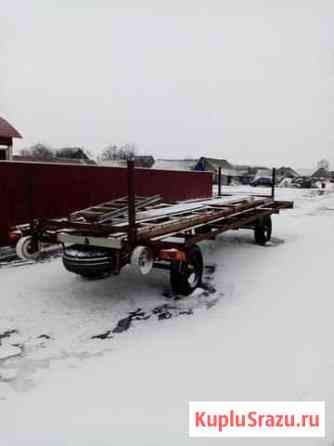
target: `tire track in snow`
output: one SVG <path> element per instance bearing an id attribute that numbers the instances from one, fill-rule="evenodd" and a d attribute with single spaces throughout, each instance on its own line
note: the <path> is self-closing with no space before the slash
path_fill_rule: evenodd
<path id="1" fill-rule="evenodd" d="M 5 339 L 7 351 L 0 360 L 0 384 L 8 386 L 18 392 L 29 390 L 36 386 L 37 377 L 42 373 L 46 373 L 50 366 L 51 361 L 68 360 L 75 358 L 80 360 L 90 357 L 103 354 L 111 350 L 110 345 L 107 341 L 113 340 L 119 335 L 131 329 L 132 325 L 153 319 L 164 321 L 177 317 L 187 317 L 193 315 L 197 309 L 204 308 L 208 310 L 215 306 L 222 295 L 216 291 L 214 284 L 214 277 L 216 269 L 216 264 L 209 264 L 205 266 L 202 287 L 194 291 L 190 296 L 184 297 L 173 295 L 170 290 L 166 290 L 163 294 L 167 301 L 162 304 L 148 308 L 138 308 L 117 321 L 114 326 L 109 328 L 104 332 L 86 335 L 84 339 L 79 339 L 80 332 L 73 336 L 78 338 L 73 344 L 66 344 L 63 339 L 58 340 L 44 332 L 37 336 L 24 338 L 14 327 L 0 333 L 0 354 L 2 346 L 1 339 Z M 6 398 L 3 387 L 1 397 Z M 10 350 L 16 348 L 15 352 Z M 39 358 L 39 351 L 42 356 Z"/>

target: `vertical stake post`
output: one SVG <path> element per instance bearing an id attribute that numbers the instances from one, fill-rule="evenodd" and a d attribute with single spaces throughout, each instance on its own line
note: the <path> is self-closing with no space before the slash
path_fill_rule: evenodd
<path id="1" fill-rule="evenodd" d="M 129 244 L 133 247 L 136 241 L 136 219 L 135 198 L 135 180 L 134 175 L 135 177 L 134 160 L 130 158 L 127 162 L 128 186 L 128 240 Z"/>
<path id="2" fill-rule="evenodd" d="M 218 196 L 221 196 L 221 179 L 222 169 L 220 166 L 218 169 Z"/>
<path id="3" fill-rule="evenodd" d="M 272 171 L 272 189 L 271 196 L 274 201 L 275 198 L 275 191 L 276 175 L 276 168 L 273 168 Z"/>

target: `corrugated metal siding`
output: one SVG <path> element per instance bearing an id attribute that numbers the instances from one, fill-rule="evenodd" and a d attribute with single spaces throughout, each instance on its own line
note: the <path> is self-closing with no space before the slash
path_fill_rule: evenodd
<path id="1" fill-rule="evenodd" d="M 8 230 L 11 225 L 29 222 L 32 218 L 41 217 L 58 217 L 100 202 L 107 201 L 127 194 L 127 169 L 114 167 L 79 166 L 69 165 L 56 165 L 39 163 L 7 162 L 0 162 L 0 189 L 1 205 L 0 228 L 0 243 L 6 243 Z M 212 175 L 207 173 L 172 171 L 145 169 L 136 169 L 136 193 L 140 195 L 149 195 L 160 194 L 165 200 L 183 200 L 210 196 L 212 189 Z"/>

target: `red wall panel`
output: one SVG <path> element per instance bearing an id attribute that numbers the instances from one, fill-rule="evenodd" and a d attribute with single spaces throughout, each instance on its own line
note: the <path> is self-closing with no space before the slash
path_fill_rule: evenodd
<path id="1" fill-rule="evenodd" d="M 5 162 L 0 162 L 0 196 L 1 200 L 0 215 L 0 243 L 6 243 L 8 230 L 10 226 L 31 221 L 34 217 L 54 217 L 65 216 L 70 212 L 119 197 L 127 194 L 127 168 L 116 167 L 82 166 L 63 164 L 51 164 L 28 162 Z M 183 200 L 195 198 L 204 198 L 212 195 L 212 174 L 205 172 L 170 171 L 150 169 L 136 169 L 135 174 L 136 193 L 140 195 L 149 195 L 160 194 L 165 200 Z"/>

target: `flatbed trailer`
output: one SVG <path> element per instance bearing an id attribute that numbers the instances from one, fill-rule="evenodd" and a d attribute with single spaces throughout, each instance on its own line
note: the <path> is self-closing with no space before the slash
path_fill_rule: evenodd
<path id="1" fill-rule="evenodd" d="M 144 197 L 135 195 L 134 172 L 134 163 L 128 161 L 128 196 L 124 197 L 74 212 L 65 218 L 55 219 L 36 219 L 29 225 L 16 226 L 11 233 L 11 237 L 18 239 L 16 249 L 19 256 L 25 259 L 37 259 L 43 247 L 60 243 L 64 246 L 63 262 L 66 269 L 70 271 L 86 277 L 103 277 L 109 274 L 118 274 L 127 263 L 143 275 L 149 273 L 153 267 L 169 270 L 172 288 L 175 294 L 189 295 L 201 282 L 203 269 L 203 259 L 197 243 L 206 240 L 213 240 L 219 235 L 229 230 L 250 229 L 254 231 L 256 243 L 263 245 L 270 240 L 272 229 L 271 215 L 293 207 L 293 203 L 289 201 L 276 201 L 274 197 L 274 186 L 271 195 L 222 194 L 216 197 L 179 203 L 164 202 L 159 195 Z"/>

